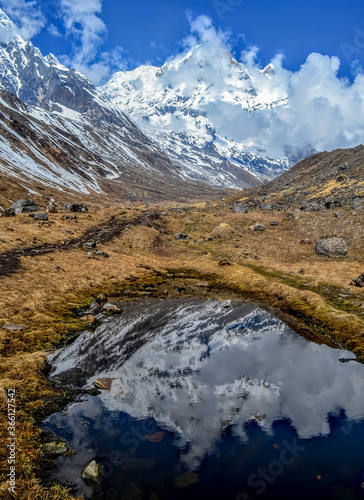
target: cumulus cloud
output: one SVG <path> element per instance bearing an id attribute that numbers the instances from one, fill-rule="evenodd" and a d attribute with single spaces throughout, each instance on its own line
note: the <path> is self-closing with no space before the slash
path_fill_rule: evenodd
<path id="1" fill-rule="evenodd" d="M 220 136 L 229 137 L 276 158 L 290 157 L 294 161 L 297 157 L 317 151 L 330 150 L 341 147 L 352 147 L 364 142 L 364 74 L 358 66 L 354 81 L 339 77 L 340 60 L 336 57 L 331 57 L 317 53 L 311 53 L 298 71 L 287 70 L 284 66 L 284 55 L 277 54 L 266 69 L 259 64 L 259 50 L 255 46 L 247 48 L 236 61 L 231 55 L 232 40 L 229 34 L 215 28 L 208 17 L 202 16 L 191 20 L 191 31 L 184 41 L 184 52 L 168 60 L 163 68 L 164 74 L 157 78 L 155 92 L 158 86 L 176 91 L 188 100 L 191 110 L 196 106 L 201 113 L 195 119 L 190 113 L 177 116 L 175 112 L 169 119 L 163 115 L 165 127 L 181 131 L 200 130 L 204 127 L 215 130 Z"/>
<path id="2" fill-rule="evenodd" d="M 46 20 L 36 0 L 0 0 L 0 5 L 6 12 L 9 17 L 14 21 L 18 28 L 20 36 L 26 40 L 29 40 L 39 33 L 46 23 Z"/>
<path id="3" fill-rule="evenodd" d="M 106 39 L 108 31 L 104 22 L 100 16 L 102 11 L 102 0 L 61 0 L 60 5 L 60 12 L 66 32 L 66 37 L 72 41 L 73 51 L 71 55 L 59 56 L 64 64 L 75 67 L 89 78 L 96 85 L 106 80 L 110 75 L 112 71 L 118 69 L 120 70 L 125 69 L 125 63 L 122 56 L 123 50 L 120 46 L 111 51 L 101 51 L 100 48 Z"/>

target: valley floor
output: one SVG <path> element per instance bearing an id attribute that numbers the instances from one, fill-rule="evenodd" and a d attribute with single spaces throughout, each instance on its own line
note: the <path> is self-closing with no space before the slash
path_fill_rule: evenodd
<path id="1" fill-rule="evenodd" d="M 172 208 L 134 208 L 95 206 L 87 213 L 77 214 L 77 219 L 66 218 L 64 212 L 49 215 L 50 223 L 39 223 L 26 215 L 0 219 L 0 325 L 15 324 L 27 326 L 23 331 L 10 332 L 0 328 L 0 385 L 2 389 L 16 388 L 17 432 L 17 485 L 18 499 L 67 499 L 72 497 L 67 489 L 41 482 L 42 472 L 53 464 L 44 452 L 39 425 L 45 415 L 66 404 L 72 394 L 58 390 L 50 384 L 44 372 L 46 355 L 55 347 L 88 327 L 81 314 L 100 293 L 123 300 L 133 300 L 147 296 L 167 297 L 174 296 L 228 297 L 235 296 L 265 304 L 293 328 L 308 339 L 351 350 L 359 359 L 364 360 L 364 289 L 350 286 L 351 281 L 364 272 L 362 214 L 356 211 L 342 211 L 342 217 L 334 217 L 334 211 L 318 212 L 295 212 L 293 220 L 286 221 L 283 212 L 259 211 L 236 215 L 227 201 Z M 348 255 L 337 260 L 316 255 L 314 247 L 317 240 L 327 234 L 338 234 L 347 238 L 350 244 Z M 13 498 L 7 494 L 6 475 L 8 471 L 6 444 L 7 435 L 2 431 L 0 452 L 1 468 L 0 484 L 1 498 Z M 1 430 L 7 429 L 7 402 L 4 398 L 1 402 Z M 250 229 L 253 224 L 265 224 L 265 232 L 257 232 Z M 174 239 L 177 233 L 184 233 L 188 238 Z M 91 241 L 96 242 L 96 250 L 86 244 Z M 279 225 L 270 226 L 273 220 Z"/>

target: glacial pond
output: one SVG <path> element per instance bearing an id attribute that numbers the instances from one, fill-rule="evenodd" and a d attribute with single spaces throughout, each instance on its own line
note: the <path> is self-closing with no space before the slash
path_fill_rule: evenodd
<path id="1" fill-rule="evenodd" d="M 126 303 L 122 315 L 105 320 L 94 332 L 84 332 L 71 344 L 54 353 L 50 359 L 52 366 L 51 379 L 63 387 L 90 388 L 99 379 L 107 389 L 93 396 L 87 394 L 64 410 L 48 418 L 43 427 L 50 430 L 77 452 L 73 456 L 59 457 L 52 479 L 68 486 L 86 498 L 109 500 L 265 500 L 347 500 L 364 499 L 364 366 L 354 360 L 342 362 L 355 357 L 350 352 L 307 341 L 266 310 L 244 302 L 191 299 L 150 300 Z M 97 484 L 82 479 L 82 471 L 94 460 L 103 467 L 103 476 Z"/>

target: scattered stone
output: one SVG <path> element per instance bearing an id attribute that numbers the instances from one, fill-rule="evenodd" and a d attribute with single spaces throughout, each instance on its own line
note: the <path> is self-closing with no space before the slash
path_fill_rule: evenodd
<path id="1" fill-rule="evenodd" d="M 87 465 L 82 474 L 83 479 L 92 481 L 93 483 L 97 483 L 100 481 L 102 474 L 102 466 L 95 461 L 97 460 L 93 460 L 90 464 Z"/>
<path id="2" fill-rule="evenodd" d="M 160 431 L 152 434 L 146 435 L 146 438 L 151 442 L 155 443 L 160 442 L 162 441 L 164 436 L 165 436 L 165 432 L 164 431 Z"/>
<path id="3" fill-rule="evenodd" d="M 43 448 L 46 453 L 50 455 L 60 456 L 65 454 L 68 450 L 64 443 L 60 443 L 50 442 L 52 443 L 47 443 L 43 445 Z"/>
<path id="4" fill-rule="evenodd" d="M 110 255 L 107 253 L 103 251 L 97 251 L 96 253 L 95 251 L 94 257 L 97 257 L 110 258 Z"/>
<path id="5" fill-rule="evenodd" d="M 305 274 L 304 269 L 300 269 L 302 270 L 298 271 L 298 274 L 303 275 Z"/>
<path id="6" fill-rule="evenodd" d="M 313 244 L 312 241 L 305 239 L 304 239 L 300 241 L 300 244 L 303 245 L 309 245 Z"/>
<path id="7" fill-rule="evenodd" d="M 334 215 L 335 218 L 338 218 L 343 216 L 343 214 L 339 212 L 336 212 Z"/>
<path id="8" fill-rule="evenodd" d="M 15 214 L 20 214 L 32 212 L 39 212 L 40 209 L 38 205 L 37 205 L 32 201 L 28 199 L 23 199 L 16 201 L 10 208 L 10 210 L 14 210 Z"/>
<path id="9" fill-rule="evenodd" d="M 11 208 L 9 208 L 4 211 L 4 216 L 7 217 L 11 217 L 16 215 L 15 210 Z"/>
<path id="10" fill-rule="evenodd" d="M 222 260 L 217 264 L 222 267 L 227 266 L 231 266 L 231 264 L 228 260 L 224 259 Z"/>
<path id="11" fill-rule="evenodd" d="M 183 489 L 191 485 L 196 484 L 199 482 L 199 477 L 196 472 L 190 471 L 188 471 L 183 474 L 177 477 L 175 481 L 175 486 L 179 489 Z"/>
<path id="12" fill-rule="evenodd" d="M 364 273 L 362 274 L 351 282 L 350 285 L 353 286 L 360 287 L 364 287 Z"/>
<path id="13" fill-rule="evenodd" d="M 176 293 L 181 293 L 186 292 L 186 288 L 184 287 L 175 286 L 173 289 Z"/>
<path id="14" fill-rule="evenodd" d="M 81 321 L 84 321 L 88 323 L 89 324 L 93 324 L 97 321 L 96 320 L 95 316 L 91 315 L 85 315 L 87 316 L 80 317 Z"/>
<path id="15" fill-rule="evenodd" d="M 242 202 L 237 201 L 237 202 L 234 203 L 234 212 L 237 213 L 244 213 L 244 214 L 248 213 L 249 209 L 247 205 Z"/>
<path id="16" fill-rule="evenodd" d="M 162 214 L 160 215 L 164 216 L 168 216 L 168 212 L 164 211 L 160 213 Z"/>
<path id="17" fill-rule="evenodd" d="M 196 287 L 204 288 L 207 288 L 209 286 L 209 282 L 205 281 L 202 281 L 195 284 Z"/>
<path id="18" fill-rule="evenodd" d="M 293 213 L 289 212 L 284 215 L 284 220 L 285 222 L 294 221 L 295 219 L 295 217 Z"/>
<path id="19" fill-rule="evenodd" d="M 178 240 L 186 240 L 188 239 L 188 235 L 184 233 L 180 232 L 182 233 L 178 233 L 175 235 L 175 239 Z"/>
<path id="20" fill-rule="evenodd" d="M 362 204 L 364 200 L 364 199 L 359 197 L 356 197 L 352 200 L 351 205 L 351 209 L 354 210 L 361 210 L 363 209 L 363 205 Z"/>
<path id="21" fill-rule="evenodd" d="M 266 226 L 261 224 L 256 224 L 252 226 L 251 225 L 250 230 L 251 230 L 259 232 L 262 232 L 266 230 Z"/>
<path id="22" fill-rule="evenodd" d="M 23 331 L 29 328 L 29 327 L 23 325 L 13 324 L 4 324 L 1 328 L 6 331 L 11 332 L 18 332 Z"/>
<path id="23" fill-rule="evenodd" d="M 269 224 L 272 226 L 278 226 L 278 223 L 275 221 L 273 221 Z"/>
<path id="24" fill-rule="evenodd" d="M 103 304 L 107 302 L 107 297 L 103 294 L 101 294 L 97 296 L 96 299 L 95 299 L 98 304 Z"/>
<path id="25" fill-rule="evenodd" d="M 48 212 L 51 213 L 57 213 L 58 211 L 58 207 L 57 202 L 53 199 L 51 199 L 48 204 Z"/>
<path id="26" fill-rule="evenodd" d="M 48 221 L 49 217 L 47 213 L 37 212 L 34 216 L 34 220 L 37 220 Z"/>
<path id="27" fill-rule="evenodd" d="M 331 236 L 327 235 L 319 240 L 316 245 L 315 250 L 318 255 L 324 255 L 330 257 L 345 256 L 348 252 L 348 242 L 344 237 L 335 235 Z"/>
<path id="28" fill-rule="evenodd" d="M 82 245 L 86 248 L 96 248 L 97 244 L 95 241 L 89 241 L 85 243 Z"/>
<path id="29" fill-rule="evenodd" d="M 69 210 L 72 212 L 81 212 L 83 213 L 88 212 L 88 208 L 85 204 L 81 203 L 76 203 L 72 204 Z"/>

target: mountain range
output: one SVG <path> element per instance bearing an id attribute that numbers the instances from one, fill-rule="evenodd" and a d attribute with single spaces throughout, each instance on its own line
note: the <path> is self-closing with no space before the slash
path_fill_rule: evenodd
<path id="1" fill-rule="evenodd" d="M 31 42 L 23 40 L 15 25 L 4 12 L 0 10 L 0 173 L 4 184 L 14 181 L 24 190 L 24 195 L 46 190 L 50 195 L 55 190 L 101 196 L 112 194 L 120 199 L 159 198 L 183 199 L 211 194 L 213 187 L 239 188 L 256 185 L 281 173 L 289 167 L 289 160 L 276 160 L 250 146 L 229 137 L 226 131 L 218 130 L 210 116 L 214 102 L 241 107 L 243 112 L 250 113 L 263 107 L 281 106 L 285 104 L 285 95 L 278 96 L 273 93 L 259 95 L 247 70 L 227 53 L 219 68 L 202 59 L 198 48 L 176 63 L 167 63 L 161 68 L 143 66 L 131 72 L 115 74 L 108 84 L 97 89 L 85 76 L 75 69 L 66 67 L 52 54 L 45 56 Z M 182 66 L 185 71 L 194 68 L 202 73 L 195 81 L 177 80 Z M 223 82 L 210 81 L 212 72 L 227 72 Z M 272 67 L 261 73 L 268 79 Z M 207 117 L 207 105 L 211 109 Z"/>

